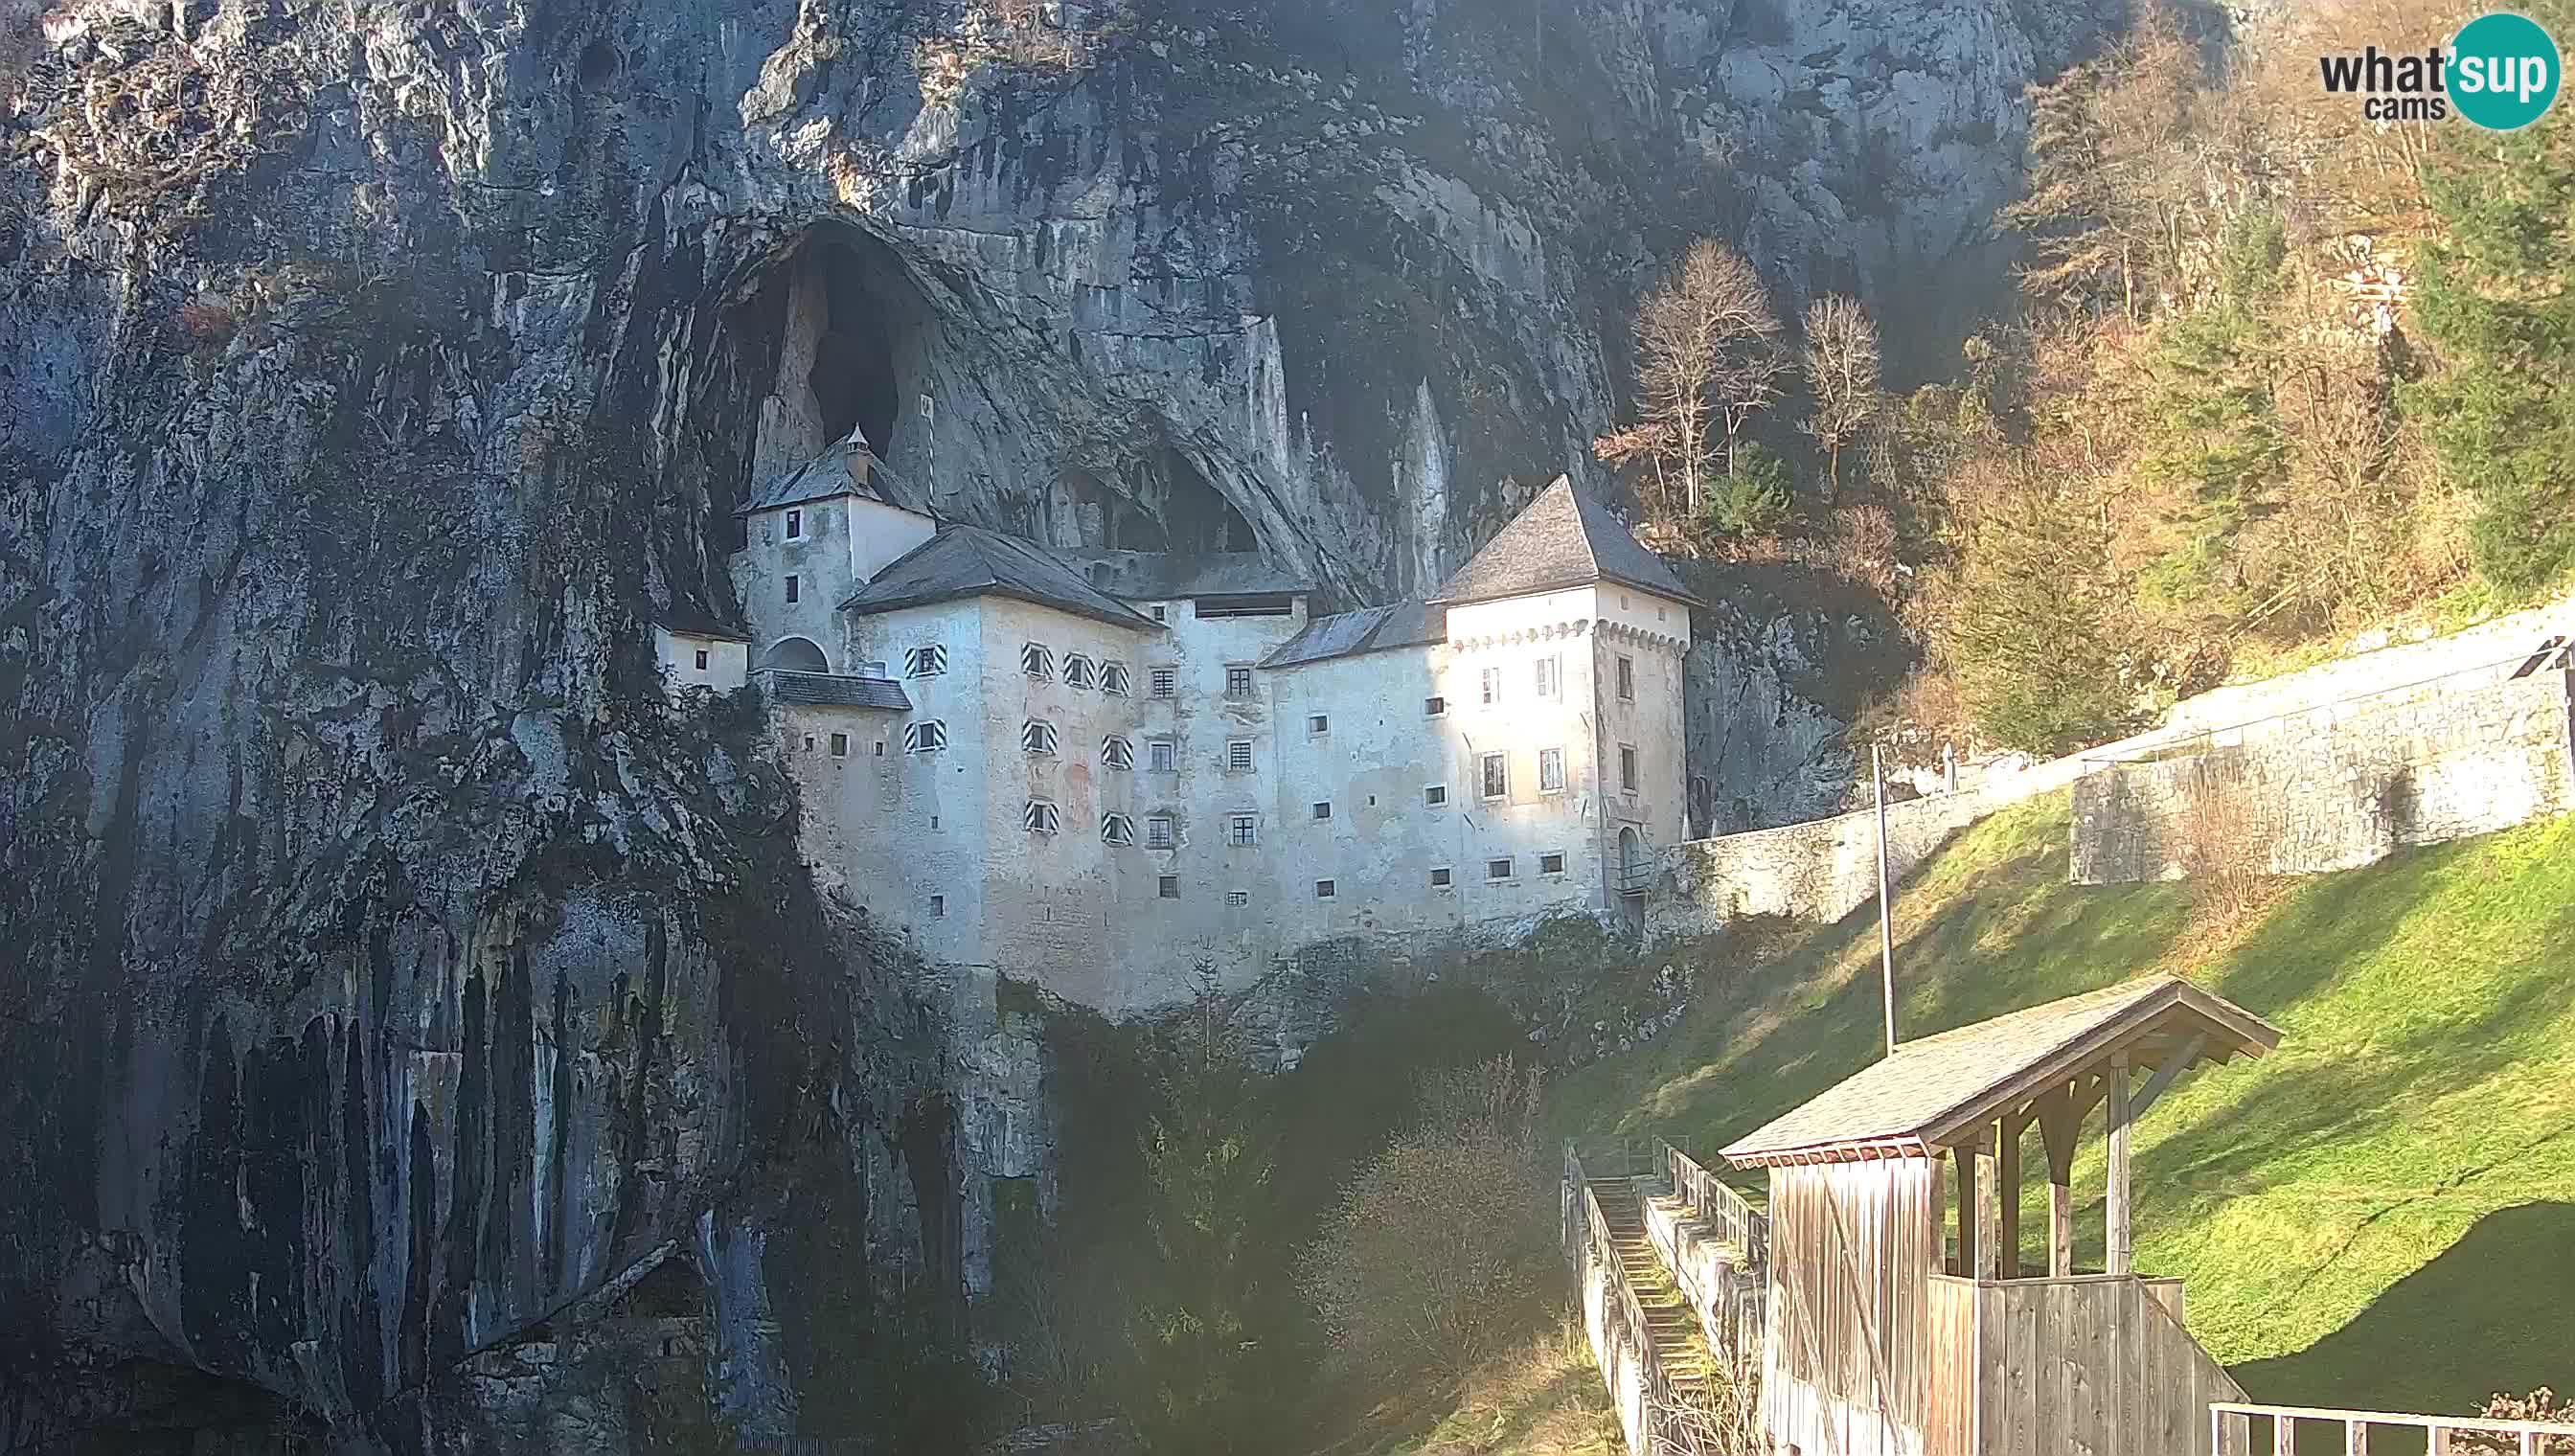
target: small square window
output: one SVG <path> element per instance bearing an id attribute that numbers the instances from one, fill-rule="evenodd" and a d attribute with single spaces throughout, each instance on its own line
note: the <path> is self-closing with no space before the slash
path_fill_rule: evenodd
<path id="1" fill-rule="evenodd" d="M 1249 891 L 1235 890 L 1226 892 L 1226 902 L 1229 907 L 1240 908 L 1248 906 L 1249 900 Z"/>
<path id="2" fill-rule="evenodd" d="M 798 576 L 790 574 L 784 579 L 784 598 L 787 604 L 797 604 L 800 600 L 800 581 Z"/>
<path id="3" fill-rule="evenodd" d="M 1168 609 L 1166 605 L 1157 604 L 1152 607 L 1152 619 L 1160 624 L 1168 621 Z"/>
<path id="4" fill-rule="evenodd" d="M 1258 844 L 1258 822 L 1256 814 L 1238 814 L 1230 817 L 1228 835 L 1229 843 L 1236 846 L 1252 846 Z"/>
<path id="5" fill-rule="evenodd" d="M 802 739 L 804 750 L 811 751 L 817 746 L 817 740 L 814 734 L 804 734 Z"/>
<path id="6" fill-rule="evenodd" d="M 708 650 L 701 649 L 694 652 L 694 666 L 697 671 L 703 672 L 709 670 L 710 654 Z"/>
<path id="7" fill-rule="evenodd" d="M 1179 875 L 1159 875 L 1158 884 L 1158 896 L 1167 899 L 1177 899 L 1181 897 L 1181 885 Z"/>
<path id="8" fill-rule="evenodd" d="M 1620 745 L 1618 752 L 1622 791 L 1629 793 L 1637 792 L 1639 784 L 1637 749 L 1631 745 Z"/>
<path id="9" fill-rule="evenodd" d="M 1500 857 L 1487 860 L 1487 880 L 1505 880 L 1511 878 L 1513 861 L 1508 857 Z"/>
<path id="10" fill-rule="evenodd" d="M 1563 753 L 1562 748 L 1546 748 L 1540 750 L 1538 757 L 1539 788 L 1542 793 L 1561 793 L 1565 788 Z"/>
<path id="11" fill-rule="evenodd" d="M 1544 874 L 1560 874 L 1564 872 L 1564 855 L 1560 852 L 1541 854 L 1540 872 Z"/>
<path id="12" fill-rule="evenodd" d="M 948 656 L 946 648 L 940 645 L 926 645 L 908 650 L 906 656 L 907 677 L 917 679 L 944 675 L 948 670 Z"/>
<path id="13" fill-rule="evenodd" d="M 1444 867 L 1437 867 L 1430 870 L 1430 876 L 1429 881 L 1432 887 L 1447 887 L 1451 885 L 1452 879 L 1451 869 Z"/>
<path id="14" fill-rule="evenodd" d="M 1632 659 L 1620 655 L 1615 661 L 1615 680 L 1617 697 L 1622 701 L 1633 701 L 1635 696 Z"/>
<path id="15" fill-rule="evenodd" d="M 1315 897 L 1320 898 L 1333 898 L 1335 893 L 1335 885 L 1332 879 L 1320 879 L 1315 882 Z"/>
<path id="16" fill-rule="evenodd" d="M 1053 755 L 1059 751 L 1059 731 L 1052 723 L 1032 720 L 1024 725 L 1023 735 L 1023 745 L 1026 752 L 1039 755 Z"/>
<path id="17" fill-rule="evenodd" d="M 1331 816 L 1331 804 L 1327 801 L 1317 801 L 1311 804 L 1311 816 L 1317 820 L 1328 820 Z"/>
<path id="18" fill-rule="evenodd" d="M 930 912 L 932 917 L 937 918 L 946 917 L 946 897 L 942 894 L 932 894 L 930 898 Z"/>
<path id="19" fill-rule="evenodd" d="M 848 755 L 850 738 L 846 732 L 833 732 L 830 736 L 830 751 L 833 756 L 843 757 Z"/>
<path id="20" fill-rule="evenodd" d="M 1160 773 L 1177 772 L 1177 741 L 1169 739 L 1156 739 L 1149 742 L 1149 766 L 1152 771 Z"/>
<path id="21" fill-rule="evenodd" d="M 1251 739 L 1231 739 L 1228 748 L 1228 767 L 1230 771 L 1251 771 L 1254 766 L 1254 745 Z"/>
<path id="22" fill-rule="evenodd" d="M 1113 696 L 1126 697 L 1130 692 L 1130 673 L 1126 664 L 1110 660 L 1100 665 L 1100 685 L 1103 692 Z"/>
<path id="23" fill-rule="evenodd" d="M 1424 699 L 1424 713 L 1425 717 L 1435 718 L 1444 716 L 1446 709 L 1446 704 L 1443 697 L 1434 696 Z"/>
<path id="24" fill-rule="evenodd" d="M 1443 806 L 1447 800 L 1447 790 L 1445 785 L 1427 785 L 1423 791 L 1423 799 L 1425 806 Z"/>
<path id="25" fill-rule="evenodd" d="M 1060 830 L 1060 817 L 1057 807 L 1054 803 L 1042 800 L 1031 800 L 1027 806 L 1024 818 L 1025 825 L 1030 832 L 1052 835 Z"/>
<path id="26" fill-rule="evenodd" d="M 1329 720 L 1327 715 L 1312 715 L 1308 717 L 1307 726 L 1309 734 L 1323 734 L 1329 731 Z"/>
<path id="27" fill-rule="evenodd" d="M 1050 649 L 1038 644 L 1026 644 L 1021 657 L 1024 674 L 1032 679 L 1051 681 L 1054 674 L 1054 658 Z"/>
<path id="28" fill-rule="evenodd" d="M 1170 815 L 1153 815 L 1147 819 L 1147 844 L 1149 848 L 1170 849 L 1176 846 L 1176 819 Z"/>
<path id="29" fill-rule="evenodd" d="M 1253 670 L 1249 665 L 1228 666 L 1226 673 L 1226 696 L 1233 699 L 1250 699 L 1253 695 Z"/>
<path id="30" fill-rule="evenodd" d="M 1480 760 L 1482 794 L 1486 799 L 1503 798 L 1508 794 L 1507 754 L 1500 752 L 1483 753 Z"/>
<path id="31" fill-rule="evenodd" d="M 1169 700 L 1176 697 L 1176 669 L 1169 667 L 1156 667 L 1151 670 L 1150 687 L 1151 696 L 1156 699 Z"/>
<path id="32" fill-rule="evenodd" d="M 1102 747 L 1102 760 L 1106 766 L 1115 769 L 1132 769 L 1134 756 L 1131 742 L 1123 736 L 1111 735 L 1104 739 Z"/>
<path id="33" fill-rule="evenodd" d="M 884 756 L 887 748 L 887 740 L 874 740 L 873 747 L 874 756 Z"/>
<path id="34" fill-rule="evenodd" d="M 1096 679 L 1095 667 L 1085 655 L 1073 654 L 1064 659 L 1064 681 L 1070 687 L 1078 689 L 1088 689 L 1094 686 Z"/>
<path id="35" fill-rule="evenodd" d="M 944 723 L 937 721 L 925 721 L 906 726 L 905 734 L 905 750 L 909 753 L 923 753 L 941 751 L 947 744 Z"/>
<path id="36" fill-rule="evenodd" d="M 1135 836 L 1132 816 L 1119 812 L 1110 812 L 1103 815 L 1101 832 L 1104 841 L 1113 845 L 1133 845 Z"/>
<path id="37" fill-rule="evenodd" d="M 786 516 L 786 539 L 790 541 L 799 541 L 805 538 L 804 515 L 801 509 L 790 509 Z"/>

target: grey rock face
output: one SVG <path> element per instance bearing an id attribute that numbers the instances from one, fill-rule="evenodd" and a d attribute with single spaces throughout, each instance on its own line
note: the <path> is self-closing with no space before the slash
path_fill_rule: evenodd
<path id="1" fill-rule="evenodd" d="M 2017 90 L 2080 39 L 2083 14 L 1880 0 L 1841 4 L 1191 0 L 1038 7 L 1064 24 L 1017 31 L 983 8 L 870 0 L 357 1 L 67 0 L 0 93 L 0 1316 L 1 1432 L 41 1449 L 73 1424 L 214 1407 L 179 1371 L 216 1376 L 246 1430 L 306 1424 L 394 1447 L 437 1445 L 527 1377 L 505 1354 L 659 1248 L 695 1263 L 724 1331 L 782 1324 L 789 1354 L 821 1337 L 765 1310 L 757 1266 L 831 1241 L 764 1233 L 759 1199 L 711 1209 L 825 1147 L 855 1247 L 961 1285 L 957 1084 L 999 1176 L 1026 1176 L 1025 1056 L 970 1029 L 954 1064 L 887 953 L 813 900 L 752 723 L 661 712 L 643 618 L 674 600 L 726 612 L 730 504 L 757 470 L 857 427 L 955 516 L 1106 546 L 1264 545 L 1362 600 L 1431 582 L 1515 504 L 1511 483 L 1588 470 L 1587 438 L 1610 422 L 1625 308 L 1649 266 L 1694 232 L 1745 238 L 1793 303 L 1812 287 L 1852 287 L 1889 306 L 1933 277 L 1989 278 L 1985 218 L 2009 184 Z M 795 1419 L 794 1361 L 722 1354 L 724 1403 L 761 1427 Z M 1725 780 L 1766 805 L 1790 801 L 1823 740 L 1794 728 Z M 1709 690 L 1750 705 L 1770 681 L 1741 658 Z"/>

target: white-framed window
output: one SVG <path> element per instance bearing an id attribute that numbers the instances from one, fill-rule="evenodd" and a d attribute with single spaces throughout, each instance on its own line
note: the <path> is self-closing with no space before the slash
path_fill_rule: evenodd
<path id="1" fill-rule="evenodd" d="M 1435 807 L 1442 806 L 1447 802 L 1447 787 L 1443 784 L 1426 785 L 1423 790 L 1423 801 L 1425 806 Z"/>
<path id="2" fill-rule="evenodd" d="M 1534 664 L 1534 689 L 1540 700 L 1552 701 L 1562 696 L 1563 681 L 1561 656 L 1557 655 L 1539 659 Z"/>
<path id="3" fill-rule="evenodd" d="M 1056 804 L 1045 800 L 1031 800 L 1027 805 L 1024 817 L 1025 827 L 1032 832 L 1052 835 L 1060 830 L 1060 817 Z"/>
<path id="4" fill-rule="evenodd" d="M 1445 715 L 1447 706 L 1444 697 L 1433 696 L 1424 699 L 1424 717 L 1429 718 L 1439 718 Z"/>
<path id="5" fill-rule="evenodd" d="M 1101 751 L 1103 764 L 1114 769 L 1132 769 L 1134 765 L 1134 749 L 1131 741 L 1124 736 L 1112 734 L 1103 739 Z"/>
<path id="6" fill-rule="evenodd" d="M 848 757 L 850 742 L 849 735 L 845 732 L 837 732 L 830 733 L 830 752 L 833 757 Z"/>
<path id="7" fill-rule="evenodd" d="M 1055 725 L 1047 721 L 1031 720 L 1024 725 L 1022 740 L 1025 751 L 1032 754 L 1052 755 L 1058 752 L 1059 734 Z"/>
<path id="8" fill-rule="evenodd" d="M 1327 715 L 1308 715 L 1307 729 L 1310 735 L 1323 735 L 1329 732 L 1329 719 Z"/>
<path id="9" fill-rule="evenodd" d="M 905 658 L 907 679 L 919 679 L 946 675 L 949 663 L 948 651 L 944 645 L 931 644 L 919 646 L 907 650 Z"/>
<path id="10" fill-rule="evenodd" d="M 1480 779 L 1482 796 L 1488 799 L 1505 798 L 1508 792 L 1507 754 L 1503 752 L 1490 752 L 1480 755 Z"/>
<path id="11" fill-rule="evenodd" d="M 1226 893 L 1226 903 L 1228 907 L 1235 908 L 1247 907 L 1249 903 L 1249 892 L 1242 890 L 1233 890 Z"/>
<path id="12" fill-rule="evenodd" d="M 1538 756 L 1538 786 L 1541 793 L 1561 793 L 1565 787 L 1563 749 L 1558 746 L 1540 749 Z"/>
<path id="13" fill-rule="evenodd" d="M 1229 740 L 1227 764 L 1230 771 L 1251 771 L 1254 767 L 1254 747 L 1252 739 L 1238 738 Z"/>
<path id="14" fill-rule="evenodd" d="M 1311 805 L 1311 817 L 1316 820 L 1329 820 L 1332 815 L 1332 808 L 1329 801 L 1314 801 Z"/>
<path id="15" fill-rule="evenodd" d="M 1180 876 L 1167 874 L 1159 876 L 1158 893 L 1160 898 L 1177 899 L 1181 897 Z"/>
<path id="16" fill-rule="evenodd" d="M 1317 879 L 1315 883 L 1315 897 L 1324 899 L 1333 898 L 1335 894 L 1335 881 L 1331 879 Z"/>
<path id="17" fill-rule="evenodd" d="M 697 671 L 703 672 L 709 670 L 710 658 L 710 652 L 706 649 L 699 649 L 694 651 L 694 666 Z"/>
<path id="18" fill-rule="evenodd" d="M 1226 671 L 1226 696 L 1231 699 L 1248 699 L 1254 696 L 1253 668 L 1249 665 L 1229 665 Z"/>
<path id="19" fill-rule="evenodd" d="M 1429 884 L 1435 888 L 1449 887 L 1452 882 L 1452 873 L 1449 867 L 1433 867 L 1429 872 Z"/>
<path id="20" fill-rule="evenodd" d="M 1086 655 L 1070 654 L 1063 661 L 1063 679 L 1067 686 L 1076 689 L 1090 689 L 1095 685 L 1096 675 L 1093 663 Z"/>
<path id="21" fill-rule="evenodd" d="M 862 678 L 882 681 L 887 678 L 885 661 L 879 660 L 871 660 L 857 664 L 854 676 Z"/>
<path id="22" fill-rule="evenodd" d="M 1124 697 L 1129 695 L 1131 690 L 1131 680 L 1129 667 L 1122 662 L 1111 660 L 1100 664 L 1099 678 L 1102 691 L 1108 695 Z"/>
<path id="23" fill-rule="evenodd" d="M 1633 701 L 1635 697 L 1633 665 L 1632 659 L 1620 655 L 1614 660 L 1616 696 L 1622 701 Z"/>
<path id="24" fill-rule="evenodd" d="M 947 747 L 948 739 L 944 723 L 939 721 L 924 721 L 906 725 L 904 741 L 906 753 L 924 753 L 940 751 Z"/>
<path id="25" fill-rule="evenodd" d="M 791 509 L 786 513 L 785 528 L 785 539 L 792 542 L 805 540 L 804 512 L 800 509 Z"/>
<path id="26" fill-rule="evenodd" d="M 1045 681 L 1052 681 L 1054 674 L 1054 656 L 1051 650 L 1040 644 L 1031 643 L 1024 645 L 1021 661 L 1024 674 L 1030 678 Z"/>
<path id="27" fill-rule="evenodd" d="M 1639 786 L 1638 751 L 1633 745 L 1621 744 L 1618 750 L 1619 767 L 1622 791 L 1629 793 L 1637 792 Z"/>
<path id="28" fill-rule="evenodd" d="M 1258 843 L 1258 815 L 1247 813 L 1239 813 L 1229 816 L 1228 841 L 1233 846 L 1252 846 Z"/>
<path id="29" fill-rule="evenodd" d="M 1500 702 L 1502 689 L 1502 673 L 1500 667 L 1486 667 L 1479 674 L 1481 703 L 1486 706 L 1496 705 Z"/>
<path id="30" fill-rule="evenodd" d="M 784 601 L 789 604 L 797 604 L 801 599 L 801 589 L 800 578 L 792 573 L 784 578 Z"/>
<path id="31" fill-rule="evenodd" d="M 1170 849 L 1176 847 L 1176 817 L 1169 814 L 1155 814 L 1147 818 L 1147 847 L 1157 849 Z"/>
<path id="32" fill-rule="evenodd" d="M 1158 666 L 1150 669 L 1150 697 L 1160 700 L 1169 700 L 1176 697 L 1177 669 L 1169 666 Z"/>
<path id="33" fill-rule="evenodd" d="M 1165 738 L 1148 740 L 1148 761 L 1150 770 L 1159 773 L 1177 772 L 1178 763 L 1178 744 L 1176 740 Z"/>
<path id="34" fill-rule="evenodd" d="M 1158 623 L 1166 623 L 1168 619 L 1168 606 L 1164 604 L 1153 604 L 1151 611 L 1152 619 Z"/>
<path id="35" fill-rule="evenodd" d="M 1487 879 L 1495 881 L 1512 878 L 1513 860 L 1509 856 L 1488 859 L 1486 865 Z"/>
<path id="36" fill-rule="evenodd" d="M 1540 873 L 1550 875 L 1563 873 L 1565 868 L 1565 855 L 1560 851 L 1540 854 Z"/>
<path id="37" fill-rule="evenodd" d="M 1135 841 L 1135 828 L 1133 818 L 1125 813 L 1112 811 L 1102 816 L 1101 831 L 1104 841 L 1114 845 L 1132 845 Z"/>

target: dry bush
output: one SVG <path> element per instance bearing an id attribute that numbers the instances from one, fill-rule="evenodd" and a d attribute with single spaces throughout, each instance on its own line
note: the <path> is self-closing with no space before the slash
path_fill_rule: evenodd
<path id="1" fill-rule="evenodd" d="M 1451 1414 L 1420 1446 L 1416 1456 L 1610 1456 L 1625 1450 L 1616 1417 L 1607 1405 L 1585 1331 L 1577 1317 L 1566 1317 L 1554 1327 L 1478 1367 L 1465 1378 Z"/>
<path id="2" fill-rule="evenodd" d="M 2187 877 L 2199 919 L 2206 926 L 2220 927 L 2240 922 L 2266 905 L 2271 895 L 2270 842 L 2275 827 L 2261 811 L 2260 795 L 2235 770 L 2203 758 L 2188 777 L 2176 821 L 2176 857 Z"/>
<path id="3" fill-rule="evenodd" d="M 1844 448 L 1862 439 L 1882 410 L 1880 345 L 1876 328 L 1856 300 L 1828 296 L 1811 303 L 1805 316 L 1805 339 L 1801 363 L 1814 404 L 1800 428 L 1827 454 L 1829 487 L 1836 496 L 1840 489 L 1839 462 Z"/>
<path id="4" fill-rule="evenodd" d="M 1863 504 L 1840 508 L 1833 513 L 1833 536 L 1825 548 L 1827 562 L 1834 571 L 1869 591 L 1891 607 L 1896 602 L 1899 577 L 1896 532 L 1892 515 L 1881 505 Z"/>
<path id="5" fill-rule="evenodd" d="M 210 302 L 192 302 L 181 306 L 177 311 L 177 323 L 182 332 L 196 347 L 216 347 L 228 342 L 238 330 L 239 320 L 234 310 L 228 305 Z"/>
<path id="6" fill-rule="evenodd" d="M 1769 1446 L 1759 1404 L 1759 1361 L 1756 1353 L 1747 1352 L 1729 1361 L 1721 1361 L 1718 1371 L 1698 1390 L 1686 1393 L 1664 1391 L 1649 1411 L 1649 1427 L 1655 1431 L 1653 1449 L 1657 1456 L 1766 1456 Z"/>
<path id="7" fill-rule="evenodd" d="M 2542 1385 L 2523 1397 L 2496 1392 L 2478 1413 L 2491 1420 L 2565 1424 L 2575 1424 L 2575 1403 L 2560 1402 L 2551 1388 Z M 2460 1433 L 2452 1437 L 2452 1450 L 2468 1452 L 2489 1452 L 2504 1456 L 2529 1450 L 2521 1445 L 2518 1436 Z M 2575 1456 L 2575 1436 L 2540 1436 L 2535 1447 L 2538 1456 Z"/>

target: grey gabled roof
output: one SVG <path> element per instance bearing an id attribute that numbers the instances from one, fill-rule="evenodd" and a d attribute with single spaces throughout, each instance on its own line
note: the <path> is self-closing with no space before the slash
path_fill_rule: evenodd
<path id="1" fill-rule="evenodd" d="M 851 437 L 830 447 L 808 463 L 783 472 L 752 491 L 736 509 L 736 515 L 747 515 L 846 496 L 874 500 L 922 515 L 930 514 L 925 498 L 877 457 L 856 431 Z"/>
<path id="2" fill-rule="evenodd" d="M 1445 640 L 1445 609 L 1416 600 L 1388 606 L 1363 609 L 1313 620 L 1299 634 L 1278 648 L 1259 664 L 1263 669 L 1281 669 L 1394 649 L 1434 644 Z"/>
<path id="3" fill-rule="evenodd" d="M 1127 601 L 1166 601 L 1203 597 L 1278 595 L 1310 592 L 1313 585 L 1297 574 L 1277 565 L 1261 553 L 1154 553 L 1127 551 L 1068 551 L 1055 553 L 1100 591 Z"/>
<path id="4" fill-rule="evenodd" d="M 1429 600 L 1436 606 L 1459 606 L 1575 588 L 1603 581 L 1616 582 L 1692 605 L 1698 601 L 1661 560 L 1648 551 L 1594 498 L 1561 475 L 1503 528 Z"/>
<path id="5" fill-rule="evenodd" d="M 989 595 L 1006 597 L 1142 631 L 1158 631 L 1161 627 L 1088 583 L 1068 565 L 1027 542 L 978 527 L 943 523 L 931 540 L 887 566 L 875 579 L 841 604 L 844 610 L 861 616 L 965 598 Z"/>
<path id="6" fill-rule="evenodd" d="M 2220 997 L 2165 974 L 2065 998 L 1898 1045 L 1891 1054 L 1723 1149 L 1737 1166 L 1850 1160 L 1891 1153 L 1920 1156 L 1968 1135 L 1999 1114 L 2124 1052 L 2141 1062 L 2145 1053 L 2189 1045 L 2187 1032 L 2205 1035 L 2196 1056 L 2220 1063 L 2236 1055 L 2259 1056 L 2279 1041 L 2278 1029 Z"/>
<path id="7" fill-rule="evenodd" d="M 807 706 L 844 707 L 909 712 L 913 706 L 900 684 L 886 679 L 820 674 L 783 670 L 764 670 L 770 694 L 774 702 Z"/>

